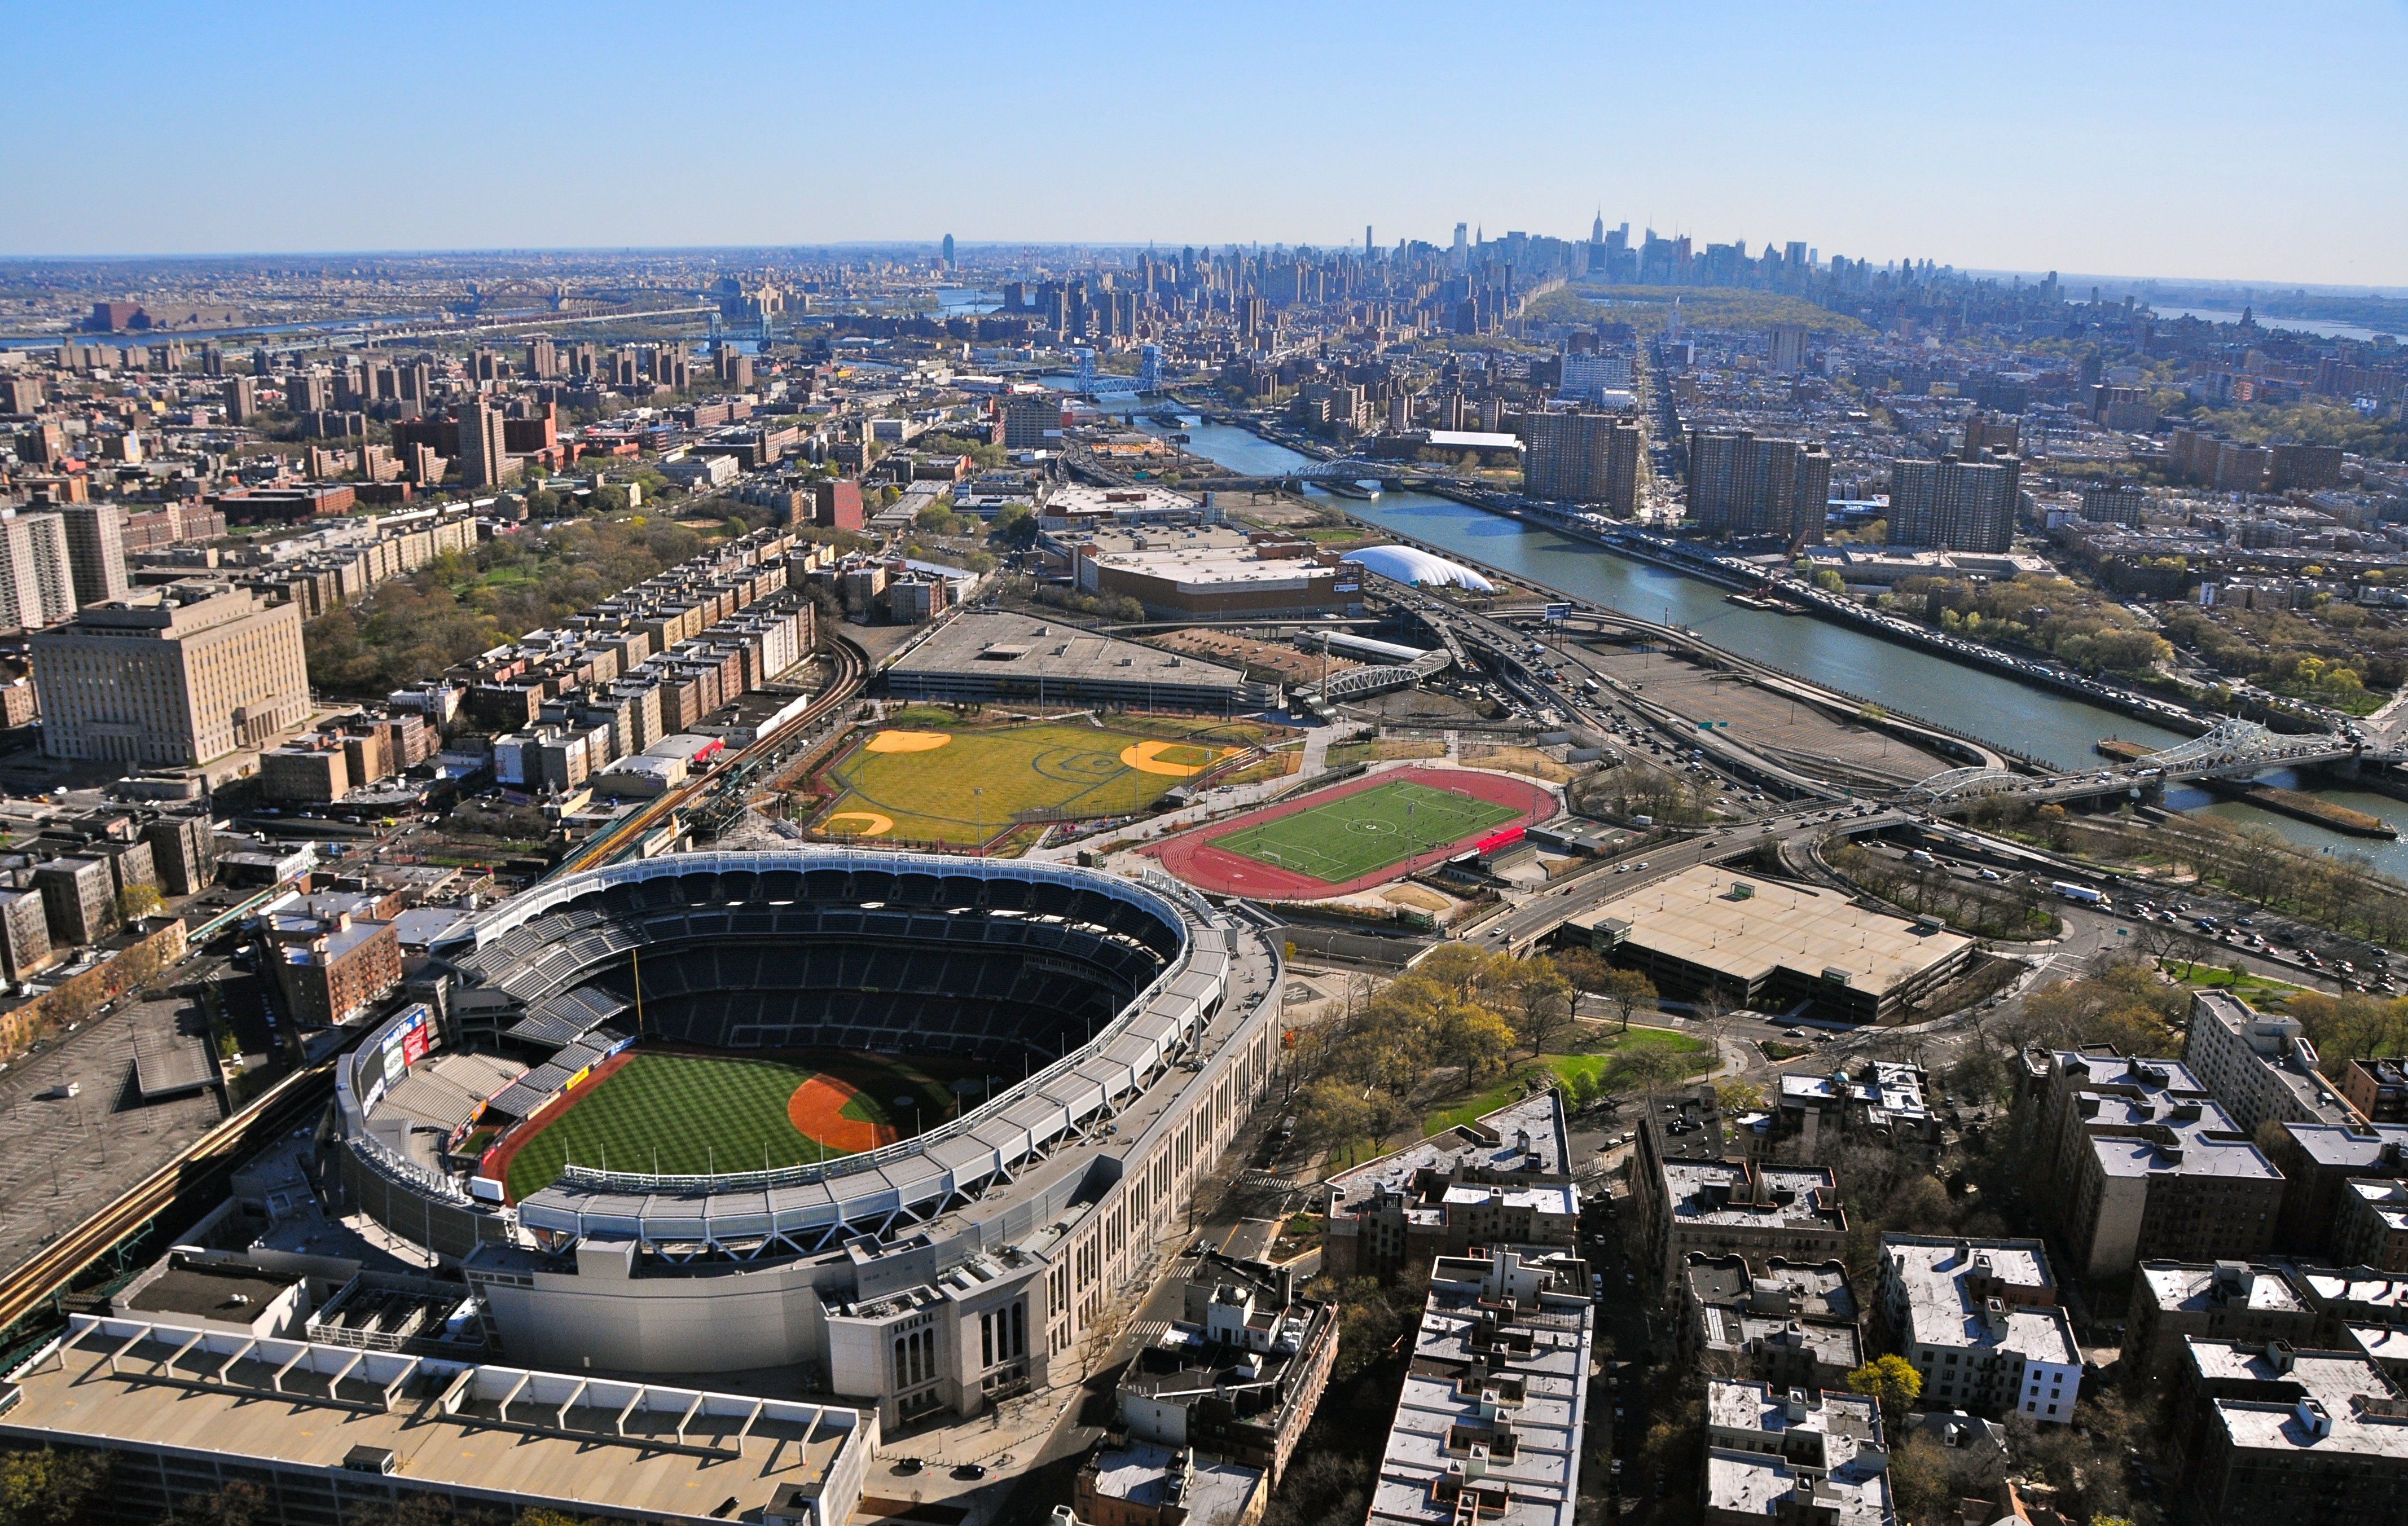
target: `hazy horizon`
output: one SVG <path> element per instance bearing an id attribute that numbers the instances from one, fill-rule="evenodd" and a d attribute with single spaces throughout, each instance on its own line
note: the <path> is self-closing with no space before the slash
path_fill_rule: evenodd
<path id="1" fill-rule="evenodd" d="M 123 48 L 102 63 L 19 70 L 22 151 L 0 258 L 139 259 L 803 248 L 959 241 L 976 247 L 1305 243 L 1319 248 L 1450 240 L 1455 223 L 1581 238 L 1594 214 L 1707 242 L 1805 240 L 1828 258 L 1927 259 L 1970 271 L 2185 271 L 2102 279 L 2408 291 L 2408 99 L 2351 71 L 2350 61 L 2408 56 L 2408 0 L 2336 0 L 2290 7 L 2029 5 L 2008 12 L 1900 7 L 1668 15 L 1654 7 L 1525 6 L 1500 20 L 1420 4 L 1334 8 L 1229 5 L 1204 15 L 1096 7 L 882 9 L 728 6 L 664 27 L 660 12 L 620 6 L 228 12 L 140 2 L 106 14 Z M 11 37 L 22 61 L 90 59 L 94 13 L 6 0 Z"/>

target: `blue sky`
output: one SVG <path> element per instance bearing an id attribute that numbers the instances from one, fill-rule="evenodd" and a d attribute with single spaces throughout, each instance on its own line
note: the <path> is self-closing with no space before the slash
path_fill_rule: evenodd
<path id="1" fill-rule="evenodd" d="M 1579 236 L 1594 213 L 1712 241 L 1806 239 L 1828 254 L 1930 258 L 1965 266 L 2408 286 L 2408 0 L 2293 0 L 2287 5 L 545 5 L 0 4 L 10 51 L 8 194 L 0 203 L 0 255 L 830 242 L 873 239 L 1356 242 L 1449 237 L 1454 221 Z"/>

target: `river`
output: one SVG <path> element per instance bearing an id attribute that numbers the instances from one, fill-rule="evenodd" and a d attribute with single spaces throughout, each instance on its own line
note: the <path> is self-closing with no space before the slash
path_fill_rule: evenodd
<path id="1" fill-rule="evenodd" d="M 1390 492 L 1367 503 L 1332 498 L 1333 506 L 1394 532 L 1633 616 L 1687 626 L 1718 647 L 2071 770 L 2098 764 L 2095 741 L 2111 735 L 2165 747 L 2186 739 L 2173 732 L 2106 708 L 1809 616 L 1784 616 L 1733 605 L 1717 586 L 1548 530 L 1423 492 Z M 2365 853 L 2384 872 L 2408 879 L 2408 844 L 2349 836 L 2185 788 L 2169 795 L 2178 808 L 2270 827 L 2288 840 L 2320 849 Z M 1245 475 L 1273 476 L 1305 464 L 1305 456 L 1242 429 L 1191 421 L 1186 428 L 1192 451 Z M 2369 812 L 2408 831 L 2408 804 L 2369 792 L 2319 790 L 2320 797 Z M 1161 400 L 1149 397 L 1111 408 L 1143 418 Z M 2300 781 L 2285 773 L 2269 781 L 2294 788 Z"/>

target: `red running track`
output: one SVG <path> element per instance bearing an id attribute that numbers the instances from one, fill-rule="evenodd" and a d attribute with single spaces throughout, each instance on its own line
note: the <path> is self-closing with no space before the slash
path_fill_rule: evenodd
<path id="1" fill-rule="evenodd" d="M 1268 900 L 1319 899 L 1359 891 L 1438 863 L 1499 831 L 1543 822 L 1558 811 L 1555 795 L 1540 785 L 1497 774 L 1469 770 L 1416 767 L 1375 773 L 1175 836 L 1141 849 L 1180 879 L 1207 892 Z M 1521 812 L 1520 822 L 1495 824 L 1353 880 L 1334 884 L 1217 848 L 1213 843 L 1238 831 L 1303 811 L 1398 779 L 1460 792 Z"/>

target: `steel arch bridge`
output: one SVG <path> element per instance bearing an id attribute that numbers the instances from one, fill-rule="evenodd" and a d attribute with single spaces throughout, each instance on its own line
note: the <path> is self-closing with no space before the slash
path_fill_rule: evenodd
<path id="1" fill-rule="evenodd" d="M 2221 722 L 2206 734 L 2177 746 L 2150 753 L 2143 762 L 2149 766 L 2162 769 L 2168 774 L 2200 775 L 2265 768 L 2293 759 L 2303 752 L 2329 750 L 2309 746 L 2302 738 L 2285 738 L 2256 722 L 2233 718 Z"/>
<path id="2" fill-rule="evenodd" d="M 2028 782 L 2024 777 L 2011 771 L 1985 767 L 1964 767 L 1946 771 L 1923 779 L 1902 792 L 1902 799 L 1924 797 L 1935 804 L 1947 800 L 1975 797 Z"/>

